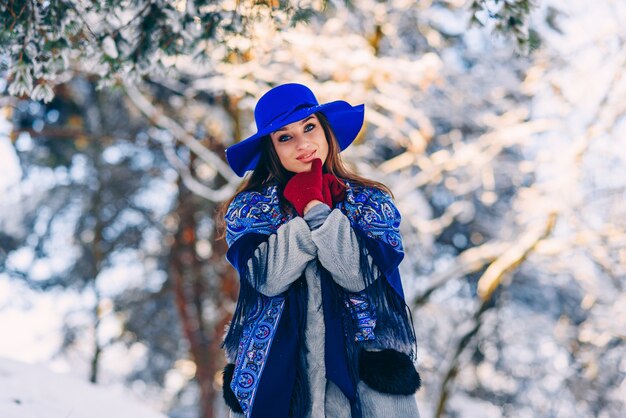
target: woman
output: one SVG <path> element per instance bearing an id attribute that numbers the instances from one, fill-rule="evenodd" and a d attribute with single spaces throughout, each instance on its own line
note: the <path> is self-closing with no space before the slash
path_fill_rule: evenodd
<path id="1" fill-rule="evenodd" d="M 415 337 L 410 314 L 405 303 L 398 269 L 403 253 L 399 231 L 400 216 L 392 201 L 389 190 L 382 184 L 357 176 L 345 168 L 339 155 L 356 137 L 362 127 L 364 106 L 352 106 L 343 100 L 320 105 L 309 88 L 299 84 L 285 84 L 272 89 L 260 99 L 255 109 L 256 134 L 228 148 L 226 154 L 229 164 L 239 176 L 253 172 L 221 210 L 226 224 L 227 258 L 240 274 L 240 294 L 236 309 L 223 344 L 228 362 L 224 372 L 224 397 L 233 417 L 272 418 L 330 417 L 334 418 L 419 417 L 414 395 L 420 385 L 420 378 L 413 364 L 415 356 Z"/>

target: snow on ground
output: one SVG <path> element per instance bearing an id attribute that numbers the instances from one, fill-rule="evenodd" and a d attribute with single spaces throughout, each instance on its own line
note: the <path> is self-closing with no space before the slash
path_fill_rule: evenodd
<path id="1" fill-rule="evenodd" d="M 54 373 L 43 366 L 31 365 L 11 360 L 0 358 L 0 418 L 120 418 L 167 418 L 163 414 L 153 411 L 117 388 L 100 387 L 71 376 Z"/>

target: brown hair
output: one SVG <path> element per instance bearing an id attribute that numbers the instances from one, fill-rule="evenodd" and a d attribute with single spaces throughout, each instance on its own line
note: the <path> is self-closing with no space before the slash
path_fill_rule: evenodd
<path id="1" fill-rule="evenodd" d="M 232 197 L 218 206 L 215 215 L 217 240 L 225 237 L 225 215 L 231 203 L 238 194 L 245 191 L 261 191 L 264 186 L 270 183 L 277 183 L 280 189 L 283 189 L 289 180 L 294 174 L 285 169 L 282 165 L 272 143 L 270 135 L 261 138 L 261 155 L 258 163 L 250 176 L 244 179 Z M 351 183 L 355 183 L 363 186 L 374 187 L 386 192 L 393 197 L 392 191 L 382 183 L 367 179 L 354 173 L 344 165 L 340 153 L 340 149 L 327 118 L 321 113 L 315 113 L 323 129 L 329 146 L 328 155 L 323 166 L 323 170 L 334 175 L 338 178 L 347 180 Z M 293 213 L 293 207 L 280 195 L 280 209 L 285 213 Z"/>

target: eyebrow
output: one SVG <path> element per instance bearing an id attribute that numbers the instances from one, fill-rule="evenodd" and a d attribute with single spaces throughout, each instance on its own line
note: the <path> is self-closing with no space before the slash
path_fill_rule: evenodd
<path id="1" fill-rule="evenodd" d="M 314 118 L 312 115 L 304 119 L 300 122 L 300 125 L 302 125 L 306 123 L 308 121 Z M 273 133 L 277 133 L 281 131 L 286 131 L 288 130 L 284 127 L 273 132 Z"/>

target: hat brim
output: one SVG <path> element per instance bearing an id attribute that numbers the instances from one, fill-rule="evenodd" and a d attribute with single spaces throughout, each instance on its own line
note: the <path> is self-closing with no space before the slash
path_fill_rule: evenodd
<path id="1" fill-rule="evenodd" d="M 246 172 L 254 169 L 258 163 L 261 153 L 260 147 L 262 138 L 285 126 L 305 118 L 316 112 L 322 112 L 328 120 L 341 150 L 346 149 L 356 138 L 362 127 L 364 119 L 364 105 L 353 106 L 344 101 L 336 101 L 297 110 L 273 122 L 253 135 L 226 149 L 226 158 L 233 171 L 240 177 L 244 176 Z"/>

